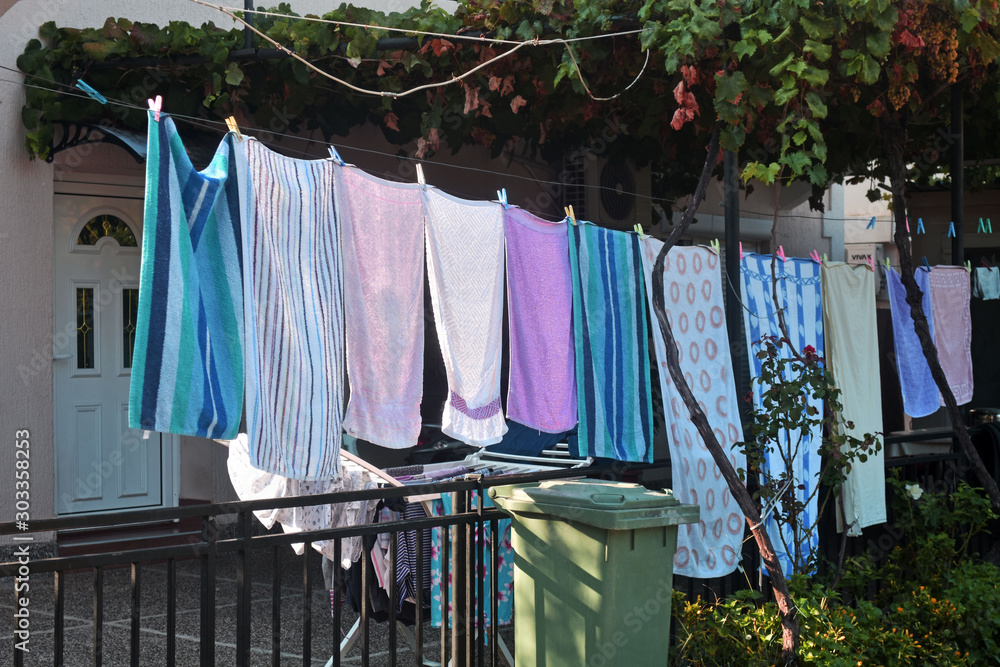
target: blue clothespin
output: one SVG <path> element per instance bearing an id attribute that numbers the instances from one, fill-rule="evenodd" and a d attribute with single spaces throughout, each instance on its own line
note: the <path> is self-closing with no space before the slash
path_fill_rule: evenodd
<path id="1" fill-rule="evenodd" d="M 984 233 L 985 231 L 985 227 L 984 223 L 983 218 L 979 218 L 979 221 L 977 227 L 977 233 Z"/>
<path id="2" fill-rule="evenodd" d="M 335 147 L 331 145 L 329 149 L 330 156 L 338 166 L 343 166 L 346 164 L 340 155 Z"/>
<path id="3" fill-rule="evenodd" d="M 872 216 L 871 220 L 869 222 L 866 227 L 866 229 L 874 229 L 876 221 L 876 217 Z"/>
<path id="4" fill-rule="evenodd" d="M 917 229 L 916 233 L 919 235 L 920 234 L 924 234 L 925 232 L 924 224 L 922 220 L 922 218 L 918 218 L 918 222 Z"/>
<path id="5" fill-rule="evenodd" d="M 923 258 L 923 267 L 926 271 L 930 272 L 931 271 L 931 267 L 930 267 L 927 259 L 925 255 Z"/>
<path id="6" fill-rule="evenodd" d="M 986 229 L 988 233 L 992 233 L 992 231 L 991 222 L 989 218 L 987 218 L 986 223 Z"/>
<path id="7" fill-rule="evenodd" d="M 93 99 L 103 105 L 107 103 L 107 99 L 93 88 L 81 79 L 78 79 L 75 85 Z"/>
<path id="8" fill-rule="evenodd" d="M 503 189 L 497 191 L 498 199 L 503 206 L 506 211 L 509 207 L 507 197 L 506 188 L 501 188 Z"/>
<path id="9" fill-rule="evenodd" d="M 948 237 L 953 238 L 956 236 L 955 227 L 954 228 L 954 223 L 952 220 L 949 224 Z"/>

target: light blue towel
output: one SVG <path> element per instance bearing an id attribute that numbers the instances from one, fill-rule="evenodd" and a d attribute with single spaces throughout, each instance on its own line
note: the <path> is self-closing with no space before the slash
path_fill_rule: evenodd
<path id="1" fill-rule="evenodd" d="M 593 456 L 633 462 L 652 462 L 652 411 L 648 340 L 642 266 L 638 237 L 632 234 L 605 229 L 581 222 L 575 225 L 568 224 L 571 270 L 573 286 L 573 316 L 576 357 L 579 422 L 579 441 L 574 456 Z"/>
<path id="2" fill-rule="evenodd" d="M 778 306 L 783 308 L 786 324 L 794 347 L 801 352 L 807 346 L 814 347 L 817 355 L 823 357 L 824 351 L 820 265 L 811 260 L 790 258 L 775 263 L 778 281 Z M 802 545 L 800 562 L 795 565 L 802 567 L 818 544 L 816 530 L 807 536 L 801 527 L 814 525 L 817 517 L 817 497 L 813 494 L 822 463 L 819 451 L 822 435 L 821 426 L 802 435 L 798 451 L 792 460 L 796 487 L 793 491 L 800 502 L 807 501 L 800 527 L 795 531 L 786 525 L 782 536 L 774 519 L 767 519 L 767 525 L 776 553 L 786 574 L 791 574 L 795 557 L 793 543 Z M 762 363 L 755 354 L 761 349 L 756 345 L 764 334 L 781 337 L 772 291 L 771 255 L 748 254 L 744 257 L 741 268 L 745 306 L 749 312 L 743 315 L 752 376 L 759 377 Z M 778 453 L 766 456 L 765 465 L 774 477 L 783 471 L 783 463 Z M 762 391 L 768 389 L 754 381 L 752 392 L 755 409 L 759 409 L 762 403 Z M 810 398 L 808 403 L 822 413 L 823 407 L 821 400 Z M 784 443 L 789 434 L 783 430 L 778 436 Z M 793 443 L 801 434 L 791 433 Z M 779 351 L 787 356 L 787 346 Z M 791 554 L 782 544 L 790 545 Z"/>
<path id="3" fill-rule="evenodd" d="M 940 393 L 931 373 L 915 331 L 909 305 L 906 301 L 905 289 L 897 272 L 891 267 L 888 271 L 888 282 L 897 368 L 905 412 L 912 417 L 922 417 L 937 411 L 940 406 Z M 926 270 L 919 268 L 914 271 L 914 277 L 922 293 L 922 309 L 927 319 L 932 339 L 934 335 L 933 313 L 929 285 L 929 275 Z"/>
<path id="4" fill-rule="evenodd" d="M 131 428 L 223 439 L 234 439 L 241 421 L 244 382 L 243 353 L 243 320 L 238 193 L 232 134 L 221 142 L 210 165 L 201 173 L 192 166 L 172 119 L 163 113 L 157 122 L 149 111 L 149 124 L 143 245 L 138 312 L 129 401 L 129 424 Z"/>

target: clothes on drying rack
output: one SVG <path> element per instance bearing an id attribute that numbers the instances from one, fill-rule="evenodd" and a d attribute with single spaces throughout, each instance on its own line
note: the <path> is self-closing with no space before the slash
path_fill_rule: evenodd
<path id="1" fill-rule="evenodd" d="M 980 299 L 987 300 L 993 300 L 1000 299 L 1000 268 L 992 267 L 974 267 L 974 279 L 973 296 Z"/>
<path id="2" fill-rule="evenodd" d="M 241 434 L 229 443 L 228 472 L 237 496 L 244 501 L 354 491 L 378 488 L 379 480 L 371 472 L 349 462 L 343 464 L 335 477 L 322 481 L 301 481 L 265 472 L 256 468 L 250 455 L 247 434 Z M 269 530 L 277 523 L 288 533 L 363 525 L 373 520 L 378 500 L 367 500 L 255 511 L 256 518 Z M 341 566 L 346 569 L 362 555 L 362 541 L 361 537 L 349 537 L 341 539 Z M 312 543 L 313 548 L 329 559 L 335 558 L 335 540 L 320 540 Z M 297 554 L 303 554 L 304 544 L 298 543 L 292 545 Z"/>

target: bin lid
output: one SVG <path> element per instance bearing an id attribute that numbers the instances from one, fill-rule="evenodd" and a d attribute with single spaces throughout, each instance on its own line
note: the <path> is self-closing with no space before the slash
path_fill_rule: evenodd
<path id="1" fill-rule="evenodd" d="M 591 479 L 578 480 L 552 480 L 539 483 L 501 486 L 490 489 L 490 495 L 501 508 L 515 514 L 545 514 L 611 530 L 626 530 L 639 528 L 674 525 L 697 522 L 699 518 L 699 506 L 682 504 L 674 498 L 671 490 L 651 491 L 637 484 Z"/>

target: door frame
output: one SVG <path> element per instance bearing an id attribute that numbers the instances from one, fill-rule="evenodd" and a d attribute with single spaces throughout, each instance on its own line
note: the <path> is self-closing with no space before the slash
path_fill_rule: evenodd
<path id="1" fill-rule="evenodd" d="M 143 201 L 144 197 L 144 181 L 143 177 L 100 174 L 86 174 L 75 172 L 69 175 L 74 180 L 53 180 L 53 197 L 66 195 L 96 197 L 106 201 L 88 210 L 73 226 L 73 239 L 92 216 L 108 213 L 115 215 L 126 221 L 137 235 L 141 255 L 143 225 L 141 220 L 133 220 L 131 216 L 124 214 L 115 204 L 115 200 L 124 199 Z M 178 506 L 180 490 L 180 435 L 160 432 L 161 440 L 161 505 L 147 505 L 144 509 L 152 509 Z M 56 516 L 60 515 L 59 495 L 60 491 L 58 453 L 53 441 L 53 509 Z M 53 301 L 51 328 L 55 331 L 57 321 L 55 291 L 60 288 L 55 278 L 55 257 L 53 257 L 52 281 Z M 64 516 L 80 516 L 135 511 L 135 509 L 116 509 L 75 512 Z M 57 416 L 55 384 L 57 380 L 53 371 L 53 397 L 52 422 L 55 435 Z M 99 258 L 102 239 L 92 252 L 95 259 Z M 57 248 L 53 245 L 51 251 L 54 255 Z M 56 221 L 52 219 L 54 234 Z"/>

